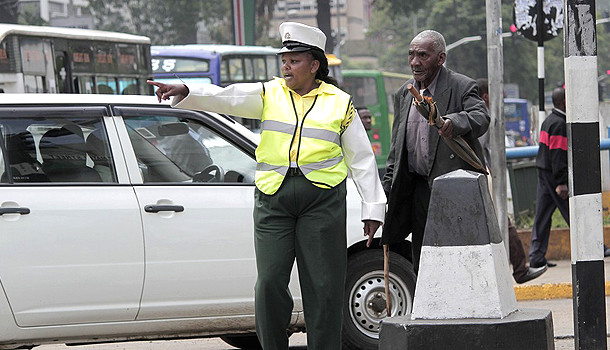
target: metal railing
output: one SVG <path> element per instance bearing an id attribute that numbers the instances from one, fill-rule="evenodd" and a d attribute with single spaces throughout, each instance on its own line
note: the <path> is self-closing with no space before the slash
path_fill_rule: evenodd
<path id="1" fill-rule="evenodd" d="M 538 150 L 538 146 L 524 146 L 522 147 L 514 147 L 506 149 L 506 160 L 525 158 L 536 157 Z M 606 138 L 604 139 L 600 139 L 600 150 L 610 150 L 610 138 Z"/>

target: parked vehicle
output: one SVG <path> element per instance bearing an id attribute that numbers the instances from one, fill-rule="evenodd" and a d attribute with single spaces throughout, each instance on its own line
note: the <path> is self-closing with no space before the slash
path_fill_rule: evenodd
<path id="1" fill-rule="evenodd" d="M 249 347 L 257 343 L 254 324 L 254 286 L 256 274 L 252 232 L 253 184 L 256 165 L 254 152 L 259 137 L 228 116 L 170 108 L 166 102 L 159 104 L 154 96 L 18 94 L 5 94 L 0 106 L 0 349 L 54 342 L 73 343 L 208 336 L 220 336 L 234 346 Z M 360 199 L 352 182 L 348 180 L 348 247 L 349 257 L 344 309 L 344 336 L 346 349 L 376 349 L 379 322 L 386 314 L 384 293 L 382 253 L 378 247 L 366 249 L 360 218 Z M 392 315 L 403 315 L 411 311 L 415 279 L 409 256 L 409 241 L 393 248 L 391 272 Z M 289 288 L 296 299 L 289 332 L 306 331 L 296 269 Z"/>
<path id="2" fill-rule="evenodd" d="M 145 82 L 152 76 L 150 56 L 150 41 L 148 37 L 122 33 L 84 29 L 43 26 L 29 26 L 13 24 L 0 24 L 0 89 L 7 93 L 79 93 L 118 94 L 131 95 L 152 93 L 152 88 Z"/>
<path id="3" fill-rule="evenodd" d="M 531 123 L 529 113 L 528 101 L 524 99 L 512 98 L 504 98 L 504 109 L 506 130 L 507 144 L 506 142 L 507 147 L 512 147 L 529 146 L 534 144 L 531 137 Z"/>

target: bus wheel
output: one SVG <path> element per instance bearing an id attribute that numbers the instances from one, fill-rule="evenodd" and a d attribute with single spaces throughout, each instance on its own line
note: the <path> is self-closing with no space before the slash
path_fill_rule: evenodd
<path id="1" fill-rule="evenodd" d="M 383 253 L 381 249 L 369 249 L 349 257 L 346 280 L 343 316 L 343 350 L 368 350 L 378 349 L 379 329 L 380 321 L 387 316 L 383 271 Z M 411 263 L 403 257 L 397 254 L 391 254 L 390 261 L 389 287 L 391 298 L 391 316 L 400 316 L 411 312 L 415 287 L 416 277 Z"/>

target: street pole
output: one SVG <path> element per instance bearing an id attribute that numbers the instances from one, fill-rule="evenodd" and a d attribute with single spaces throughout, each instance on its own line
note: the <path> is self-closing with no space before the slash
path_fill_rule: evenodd
<path id="1" fill-rule="evenodd" d="M 545 110 L 544 77 L 545 79 L 544 60 L 545 57 L 544 52 L 544 23 L 543 0 L 537 0 L 536 4 L 537 8 L 537 18 L 536 22 L 537 40 L 537 65 L 539 93 L 539 111 L 538 120 L 540 124 L 544 120 L 546 115 Z"/>
<path id="2" fill-rule="evenodd" d="M 571 239 L 571 251 L 575 350 L 607 349 L 605 289 L 603 245 L 603 227 L 599 135 L 599 111 L 597 73 L 597 50 L 595 16 L 595 0 L 564 0 L 565 25 L 564 44 L 564 64 L 566 83 L 566 105 L 568 146 L 568 175 Z"/>
<path id="3" fill-rule="evenodd" d="M 487 44 L 487 60 L 490 104 L 489 108 L 491 120 L 490 127 L 491 167 L 493 198 L 496 213 L 507 255 L 509 255 L 508 234 L 507 193 L 505 137 L 505 125 L 503 92 L 503 54 L 501 4 L 501 0 L 486 0 L 486 22 Z"/>

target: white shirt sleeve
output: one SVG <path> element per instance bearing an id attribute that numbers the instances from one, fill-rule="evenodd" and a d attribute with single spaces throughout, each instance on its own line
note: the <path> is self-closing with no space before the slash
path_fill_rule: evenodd
<path id="1" fill-rule="evenodd" d="M 263 107 L 263 83 L 236 83 L 223 88 L 212 84 L 207 84 L 187 85 L 190 94 L 184 98 L 176 96 L 172 100 L 171 107 L 194 110 L 202 110 L 226 114 L 253 119 L 261 119 Z"/>
<path id="2" fill-rule="evenodd" d="M 386 201 L 386 197 L 380 180 L 375 158 L 369 139 L 357 113 L 353 120 L 341 136 L 341 141 L 345 163 L 350 170 L 354 182 L 362 200 L 361 215 L 361 220 L 375 220 L 383 223 L 385 215 Z"/>

